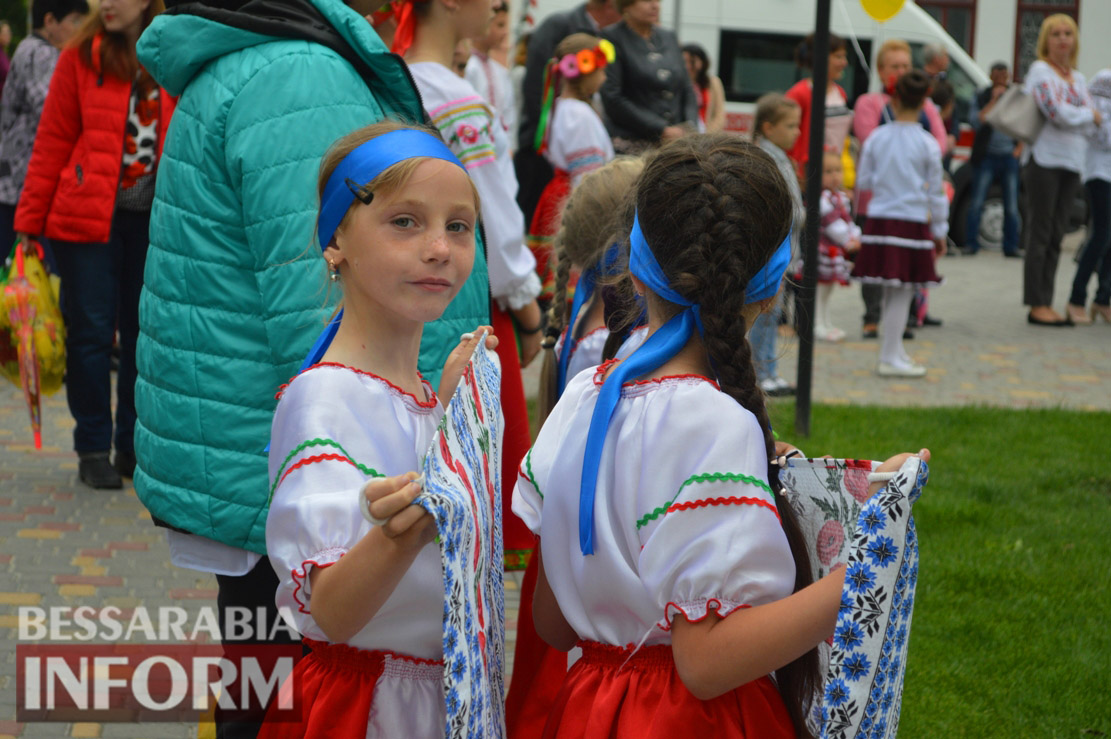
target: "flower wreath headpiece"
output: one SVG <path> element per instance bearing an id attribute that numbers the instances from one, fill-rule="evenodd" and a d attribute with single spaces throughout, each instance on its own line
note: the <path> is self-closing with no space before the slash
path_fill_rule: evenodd
<path id="1" fill-rule="evenodd" d="M 602 39 L 593 49 L 586 49 L 559 57 L 554 57 L 547 63 L 539 122 L 534 142 L 534 148 L 537 153 L 543 153 L 547 146 L 548 130 L 555 102 L 562 79 L 573 79 L 590 74 L 599 69 L 603 69 L 616 59 L 615 46 L 608 40 Z"/>

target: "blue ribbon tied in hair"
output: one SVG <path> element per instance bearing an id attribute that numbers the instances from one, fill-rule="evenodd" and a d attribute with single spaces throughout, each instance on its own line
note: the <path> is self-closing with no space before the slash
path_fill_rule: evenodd
<path id="1" fill-rule="evenodd" d="M 614 275 L 619 253 L 619 244 L 613 243 L 604 252 L 601 262 L 583 270 L 576 286 L 570 314 L 567 324 L 567 330 L 558 360 L 557 369 L 557 396 L 562 394 L 568 380 L 567 373 L 573 342 L 572 337 L 578 317 L 582 309 L 594 294 L 599 279 Z"/>
<path id="2" fill-rule="evenodd" d="M 628 357 L 613 368 L 603 382 L 589 425 L 580 486 L 579 515 L 579 539 L 581 552 L 586 556 L 594 553 L 594 502 L 599 468 L 606 436 L 624 383 L 655 370 L 677 354 L 688 342 L 694 332 L 703 333 L 699 304 L 687 299 L 674 290 L 641 231 L 638 213 L 630 235 L 630 272 L 660 297 L 685 308 L 649 336 L 647 340 Z M 775 296 L 791 258 L 791 244 L 789 234 L 775 251 L 767 264 L 746 285 L 745 303 L 749 304 Z"/>

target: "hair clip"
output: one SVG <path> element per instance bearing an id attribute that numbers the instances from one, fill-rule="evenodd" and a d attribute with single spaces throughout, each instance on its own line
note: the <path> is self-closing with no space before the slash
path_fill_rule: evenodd
<path id="1" fill-rule="evenodd" d="M 365 186 L 360 185 L 349 178 L 345 178 L 345 183 L 356 198 L 366 205 L 370 205 L 373 201 L 374 193 Z"/>

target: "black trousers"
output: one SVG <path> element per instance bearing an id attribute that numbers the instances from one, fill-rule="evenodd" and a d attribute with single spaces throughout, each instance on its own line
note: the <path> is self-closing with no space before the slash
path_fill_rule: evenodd
<path id="1" fill-rule="evenodd" d="M 267 639 L 256 619 L 247 630 L 252 636 L 242 639 L 229 639 L 229 607 L 240 607 L 248 609 L 251 614 L 258 614 L 260 606 L 265 608 L 265 632 L 274 632 L 273 626 L 280 617 L 274 600 L 279 581 L 267 557 L 263 557 L 249 573 L 241 576 L 217 575 L 218 587 L 217 603 L 219 625 L 224 647 L 251 644 L 296 644 L 301 640 L 284 630 L 277 630 L 272 641 Z M 219 739 L 255 739 L 265 717 L 265 709 L 244 712 L 225 710 L 217 706 L 215 716 L 216 734 Z M 228 689 L 238 691 L 238 685 L 233 685 Z"/>

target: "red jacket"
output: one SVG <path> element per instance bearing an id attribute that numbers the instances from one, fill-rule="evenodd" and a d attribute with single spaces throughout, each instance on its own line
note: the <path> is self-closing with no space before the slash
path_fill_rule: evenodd
<path id="1" fill-rule="evenodd" d="M 126 128 L 132 87 L 128 82 L 100 71 L 99 37 L 93 44 L 93 66 L 86 64 L 74 47 L 63 50 L 56 65 L 38 129 L 25 181 L 16 212 L 15 230 L 33 235 L 74 242 L 105 243 L 109 241 L 115 202 L 121 176 Z M 159 89 L 158 157 L 176 101 L 164 89 Z"/>

